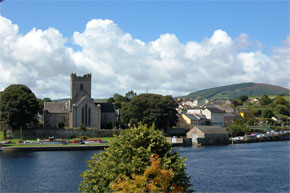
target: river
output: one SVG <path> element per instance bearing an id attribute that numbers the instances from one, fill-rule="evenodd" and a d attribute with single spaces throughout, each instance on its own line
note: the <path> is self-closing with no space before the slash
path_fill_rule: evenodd
<path id="1" fill-rule="evenodd" d="M 290 150 L 290 141 L 281 141 L 277 142 L 252 143 L 248 144 L 238 144 L 226 146 L 196 147 L 179 147 L 173 149 L 186 159 L 186 170 L 191 179 L 193 185 L 193 189 L 197 192 L 276 192 L 289 192 L 290 188 L 289 184 Z M 95 153 L 99 153 L 99 151 L 48 151 L 46 152 L 28 152 L 0 153 L 0 179 L 0 193 L 35 192 L 77 192 L 78 186 L 81 180 L 80 173 L 86 169 L 87 165 L 84 160 L 89 159 Z"/>

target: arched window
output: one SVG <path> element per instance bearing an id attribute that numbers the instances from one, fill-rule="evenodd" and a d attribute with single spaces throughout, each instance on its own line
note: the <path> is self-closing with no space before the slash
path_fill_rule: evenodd
<path id="1" fill-rule="evenodd" d="M 81 83 L 80 87 L 80 91 L 83 91 L 83 84 Z"/>
<path id="2" fill-rule="evenodd" d="M 87 104 L 85 104 L 85 125 L 86 127 L 88 122 L 87 109 Z"/>
<path id="3" fill-rule="evenodd" d="M 84 126 L 84 107 L 82 107 L 82 123 Z"/>

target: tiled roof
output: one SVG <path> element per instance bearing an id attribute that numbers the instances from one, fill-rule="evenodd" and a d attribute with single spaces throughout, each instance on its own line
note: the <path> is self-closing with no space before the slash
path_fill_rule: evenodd
<path id="1" fill-rule="evenodd" d="M 197 121 L 199 120 L 197 117 L 192 114 L 185 114 L 185 116 L 187 116 L 190 120 Z"/>
<path id="2" fill-rule="evenodd" d="M 46 110 L 50 113 L 69 113 L 69 107 L 68 103 L 62 102 L 45 102 L 44 105 L 44 110 Z"/>
<path id="3" fill-rule="evenodd" d="M 226 129 L 219 126 L 197 126 L 194 128 L 197 128 L 205 134 L 229 134 L 226 130 Z"/>
<path id="4" fill-rule="evenodd" d="M 200 119 L 204 118 L 205 120 L 206 116 L 201 114 L 200 114 L 196 114 L 194 115 Z"/>
<path id="5" fill-rule="evenodd" d="M 207 106 L 206 109 L 208 109 L 210 112 L 215 113 L 224 113 L 224 111 L 216 107 L 211 107 Z"/>

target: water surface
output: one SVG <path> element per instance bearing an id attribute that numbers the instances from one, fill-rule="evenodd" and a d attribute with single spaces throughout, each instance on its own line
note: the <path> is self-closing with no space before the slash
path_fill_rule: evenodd
<path id="1" fill-rule="evenodd" d="M 289 192 L 290 188 L 289 183 L 289 141 L 273 142 L 242 144 L 238 144 L 234 146 L 216 146 L 199 148 L 195 147 L 180 147 L 173 149 L 188 159 L 186 171 L 191 177 L 191 181 L 196 192 Z M 45 152 L 34 152 L 0 153 L 0 193 L 13 192 L 13 193 L 22 192 L 77 192 L 79 184 L 81 180 L 80 174 L 86 169 L 87 163 L 83 160 L 88 159 L 95 153 L 99 153 L 99 151 L 49 151 Z"/>

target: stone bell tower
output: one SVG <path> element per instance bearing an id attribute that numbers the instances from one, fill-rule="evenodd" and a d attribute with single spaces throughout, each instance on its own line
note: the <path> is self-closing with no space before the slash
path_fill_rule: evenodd
<path id="1" fill-rule="evenodd" d="M 70 86 L 71 90 L 70 95 L 70 99 L 71 105 L 76 104 L 80 101 L 80 99 L 86 95 L 90 98 L 91 98 L 91 74 L 89 74 L 89 73 L 82 76 L 77 76 L 76 74 L 72 73 L 71 75 Z"/>

